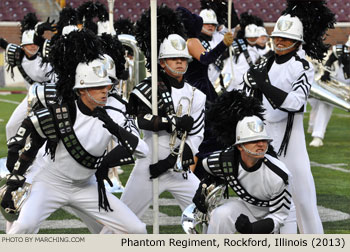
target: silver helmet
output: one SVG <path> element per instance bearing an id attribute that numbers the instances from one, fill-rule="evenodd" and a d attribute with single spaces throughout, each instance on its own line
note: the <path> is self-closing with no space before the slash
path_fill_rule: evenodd
<path id="1" fill-rule="evenodd" d="M 167 38 L 166 37 L 160 46 L 158 59 L 175 58 L 186 58 L 190 60 L 192 58 L 190 54 L 189 53 L 187 45 L 185 40 L 180 35 L 176 34 L 170 34 Z"/>
<path id="2" fill-rule="evenodd" d="M 109 77 L 108 71 L 108 67 L 106 63 L 103 59 L 96 59 L 91 62 L 87 63 L 79 63 L 76 69 L 75 82 L 73 89 L 89 88 L 94 87 L 107 86 L 112 84 L 112 83 Z"/>
<path id="3" fill-rule="evenodd" d="M 292 15 L 288 14 L 280 17 L 277 21 L 275 25 L 274 29 L 271 34 L 271 37 L 279 37 L 291 39 L 298 41 L 304 42 L 303 37 L 303 25 L 299 18 L 295 16 L 296 17 L 292 17 L 290 16 Z"/>
<path id="4" fill-rule="evenodd" d="M 217 17 L 214 11 L 210 9 L 204 9 L 200 12 L 199 16 L 202 17 L 203 21 L 203 24 L 213 24 L 218 25 Z"/>
<path id="5" fill-rule="evenodd" d="M 271 137 L 267 134 L 263 121 L 258 117 L 256 116 L 247 116 L 237 123 L 236 130 L 236 140 L 235 145 L 239 145 L 240 144 L 259 140 L 263 140 L 272 141 Z"/>
<path id="6" fill-rule="evenodd" d="M 34 44 L 34 37 L 35 31 L 33 30 L 27 30 L 22 33 L 21 43 L 21 47 L 22 46 L 30 44 Z"/>
<path id="7" fill-rule="evenodd" d="M 250 24 L 245 27 L 245 37 L 248 38 L 252 38 L 257 37 L 255 38 L 259 37 L 259 33 L 258 26 L 254 24 Z"/>

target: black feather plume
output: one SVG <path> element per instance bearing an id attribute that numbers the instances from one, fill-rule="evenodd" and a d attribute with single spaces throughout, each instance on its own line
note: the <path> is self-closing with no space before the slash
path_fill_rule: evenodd
<path id="1" fill-rule="evenodd" d="M 163 4 L 157 8 L 157 51 L 159 51 L 160 45 L 167 36 L 171 34 L 177 34 L 185 38 L 184 28 L 181 22 L 179 17 L 175 11 Z M 137 41 L 140 48 L 144 54 L 147 60 L 146 67 L 149 71 L 151 68 L 151 26 L 150 9 L 149 9 L 143 13 L 140 18 L 136 23 L 135 33 L 135 37 Z"/>
<path id="2" fill-rule="evenodd" d="M 108 13 L 107 9 L 105 5 L 99 2 L 97 2 L 89 1 L 82 4 L 77 8 L 79 22 L 83 24 L 84 27 L 91 30 L 95 33 L 97 33 L 98 29 L 97 24 L 96 24 L 94 19 L 97 18 L 101 21 L 103 22 L 108 20 Z"/>
<path id="3" fill-rule="evenodd" d="M 254 115 L 257 116 L 263 120 L 263 113 L 265 109 L 262 106 L 261 102 L 256 98 L 248 96 L 241 90 L 234 90 L 231 92 L 226 92 L 217 98 L 214 102 L 210 104 L 206 114 L 207 119 L 211 122 L 211 127 L 215 136 L 217 136 L 218 141 L 220 142 L 226 147 L 233 145 L 235 141 L 236 137 L 236 127 L 237 123 L 245 117 Z"/>
<path id="4" fill-rule="evenodd" d="M 200 0 L 201 6 L 201 10 L 206 9 L 211 9 L 214 11 L 217 16 L 218 21 L 219 25 L 222 24 L 228 27 L 228 4 L 227 0 Z M 238 23 L 239 25 L 239 19 L 235 10 L 233 1 L 232 0 L 231 15 L 231 27 L 234 28 Z"/>
<path id="5" fill-rule="evenodd" d="M 21 23 L 21 33 L 22 33 L 27 30 L 34 30 L 35 26 L 39 21 L 37 18 L 35 13 L 29 13 L 25 15 L 23 19 L 20 23 Z"/>
<path id="6" fill-rule="evenodd" d="M 114 24 L 114 28 L 116 31 L 117 35 L 124 34 L 134 35 L 135 33 L 135 26 L 133 22 L 128 18 L 119 18 Z"/>
<path id="7" fill-rule="evenodd" d="M 188 38 L 198 38 L 201 32 L 203 24 L 203 18 L 198 15 L 192 12 L 185 8 L 180 6 L 181 7 L 177 7 L 176 11 L 181 19 L 182 22 L 185 29 L 185 33 Z"/>
<path id="8" fill-rule="evenodd" d="M 245 12 L 240 15 L 240 28 L 241 28 L 239 32 L 237 33 L 237 37 L 240 38 L 244 38 L 245 36 L 245 28 L 247 25 L 254 24 L 258 26 L 264 26 L 263 20 L 257 16 L 252 15 L 247 12 Z"/>
<path id="9" fill-rule="evenodd" d="M 69 6 L 67 6 L 60 11 L 59 16 L 59 20 L 57 23 L 57 32 L 58 36 L 60 36 L 64 27 L 70 25 L 76 25 L 78 24 L 77 17 L 77 11 L 71 7 Z"/>
<path id="10" fill-rule="evenodd" d="M 56 85 L 57 93 L 65 99 L 74 99 L 73 87 L 75 83 L 75 73 L 77 65 L 81 62 L 87 63 L 102 56 L 103 53 L 102 48 L 102 44 L 100 38 L 91 31 L 87 29 L 83 29 L 79 31 L 73 31 L 66 36 L 62 36 L 57 39 L 52 48 L 49 55 L 49 60 L 53 68 L 53 72 L 57 74 L 58 78 Z"/>
<path id="11" fill-rule="evenodd" d="M 124 73 L 125 69 L 125 63 L 126 61 L 124 56 L 125 54 L 125 50 L 121 42 L 119 41 L 117 36 L 113 36 L 109 34 L 103 33 L 101 37 L 102 47 L 103 52 L 109 55 L 113 60 L 115 64 L 117 78 L 120 79 L 121 75 Z"/>
<path id="12" fill-rule="evenodd" d="M 104 22 L 109 20 L 109 16 L 108 11 L 106 6 L 98 1 L 94 3 L 96 4 L 95 5 L 97 9 L 97 15 L 99 19 L 99 21 L 100 21 Z"/>
<path id="13" fill-rule="evenodd" d="M 335 16 L 331 11 L 326 5 L 326 1 L 321 0 L 313 1 L 287 0 L 287 5 L 286 9 L 281 14 L 290 14 L 292 17 L 297 16 L 301 21 L 303 25 L 303 31 L 304 41 L 303 48 L 308 55 L 312 58 L 321 61 L 324 57 L 329 47 L 329 45 L 322 43 L 324 42 L 327 29 L 333 28 L 336 21 Z"/>

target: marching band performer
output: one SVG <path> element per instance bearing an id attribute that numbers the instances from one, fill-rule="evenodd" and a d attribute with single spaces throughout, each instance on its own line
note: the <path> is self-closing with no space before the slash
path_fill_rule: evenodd
<path id="1" fill-rule="evenodd" d="M 291 202 L 291 187 L 292 183 L 291 174 L 283 163 L 276 158 L 276 153 L 268 146 L 272 140 L 267 134 L 262 117 L 263 109 L 259 100 L 253 97 L 248 97 L 241 91 L 233 91 L 224 94 L 212 105 L 207 114 L 208 118 L 215 120 L 216 132 L 219 137 L 229 148 L 215 152 L 203 160 L 203 166 L 209 174 L 201 183 L 193 200 L 199 210 L 206 213 L 207 209 L 205 202 L 205 191 L 212 183 L 223 184 L 232 188 L 239 196 L 219 206 L 209 213 L 209 223 L 207 233 L 225 234 L 239 232 L 245 234 L 272 233 L 280 233 L 281 227 L 288 226 L 287 218 L 289 214 Z"/>
<path id="2" fill-rule="evenodd" d="M 0 47 L 6 50 L 6 59 L 13 78 L 13 68 L 17 67 L 23 78 L 27 89 L 34 83 L 36 82 L 40 83 L 54 81 L 54 75 L 47 75 L 52 69 L 49 64 L 43 64 L 42 52 L 43 48 L 39 46 L 43 40 L 42 36 L 45 30 L 55 31 L 52 25 L 54 21 L 50 22 L 49 19 L 45 22 L 38 23 L 39 21 L 34 13 L 28 13 L 21 22 L 21 46 L 12 43 L 8 43 L 5 39 L 0 38 Z M 15 135 L 17 130 L 21 123 L 27 115 L 27 107 L 28 101 L 26 96 L 12 114 L 6 126 L 6 138 L 8 140 Z"/>
<path id="3" fill-rule="evenodd" d="M 144 132 L 144 140 L 149 147 L 150 153 L 144 158 L 137 160 L 134 168 L 128 180 L 121 199 L 138 217 L 142 216 L 152 202 L 152 178 L 158 178 L 159 186 L 159 192 L 168 191 L 175 197 L 182 210 L 190 203 L 199 184 L 198 178 L 192 173 L 188 171 L 189 167 L 194 161 L 194 155 L 198 152 L 198 148 L 203 139 L 204 125 L 204 113 L 206 97 L 202 92 L 188 84 L 183 78 L 191 58 L 188 51 L 181 24 L 175 12 L 163 5 L 159 7 L 157 11 L 158 19 L 157 23 L 158 27 L 158 38 L 161 42 L 159 48 L 158 101 L 158 116 L 152 115 L 151 104 L 151 77 L 144 80 L 135 87 L 130 96 L 128 108 L 128 112 L 136 117 L 139 127 Z M 136 38 L 147 59 L 149 68 L 150 46 L 149 30 L 150 26 L 149 11 L 142 15 L 136 26 Z M 152 164 L 152 132 L 158 132 L 159 138 L 159 162 Z M 182 142 L 184 151 L 180 154 L 176 154 L 179 150 Z M 174 170 L 176 163 L 182 168 Z M 188 135 L 184 138 L 184 134 Z"/>
<path id="4" fill-rule="evenodd" d="M 263 21 L 258 17 L 245 12 L 240 15 L 240 31 L 238 31 L 237 36 L 232 46 L 233 50 L 233 62 L 228 62 L 226 63 L 222 73 L 229 73 L 235 77 L 230 83 L 226 91 L 231 91 L 234 89 L 242 89 L 243 76 L 246 71 L 257 61 L 260 56 L 256 44 L 260 35 L 258 27 L 263 26 Z M 233 64 L 233 67 L 230 65 Z"/>
<path id="5" fill-rule="evenodd" d="M 52 64 L 54 71 L 58 75 L 57 90 L 58 99 L 47 108 L 35 110 L 32 115 L 24 120 L 16 135 L 20 136 L 9 141 L 9 159 L 13 161 L 7 164 L 11 173 L 7 179 L 7 189 L 0 206 L 11 212 L 15 209 L 11 193 L 21 187 L 25 181 L 24 173 L 34 160 L 39 148 L 46 143 L 45 151 L 50 154 L 43 157 L 43 167 L 33 180 L 31 192 L 23 206 L 18 218 L 14 223 L 8 233 L 37 233 L 40 225 L 50 214 L 64 205 L 68 205 L 94 219 L 115 233 L 146 233 L 145 224 L 140 221 L 129 208 L 117 198 L 105 191 L 103 179 L 108 180 L 108 169 L 113 166 L 132 162 L 132 154 L 141 157 L 147 153 L 148 149 L 144 142 L 138 136 L 131 133 L 117 124 L 121 120 L 120 113 L 108 107 L 113 103 L 107 92 L 113 87 L 108 72 L 109 67 L 101 50 L 102 46 L 96 36 L 86 29 L 79 31 L 74 31 L 56 41 L 51 51 L 52 56 L 56 59 Z M 112 137 L 118 139 L 119 145 L 106 155 L 104 155 L 108 143 Z M 29 134 L 31 139 L 20 156 L 17 151 L 22 148 Z M 12 156 L 19 155 L 17 162 Z M 73 52 L 76 58 L 72 58 Z M 90 136 L 94 131 L 94 137 Z M 92 178 L 95 173 L 96 179 Z"/>
<path id="6" fill-rule="evenodd" d="M 203 26 L 201 32 L 198 37 L 200 40 L 203 47 L 208 51 L 216 47 L 223 39 L 224 35 L 227 31 L 228 15 L 228 5 L 227 1 L 221 1 L 201 0 L 201 11 L 199 15 L 203 20 Z M 214 62 L 208 65 L 208 76 L 213 85 L 215 85 L 218 78 L 219 78 L 221 87 L 223 90 L 225 89 L 221 73 L 222 69 L 223 71 L 224 63 L 229 56 L 228 48 L 226 48 L 224 52 L 220 55 L 217 58 Z M 231 18 L 231 23 L 234 28 L 239 22 L 235 9 L 232 3 Z"/>
<path id="7" fill-rule="evenodd" d="M 233 32 L 226 32 L 220 43 L 210 50 L 209 49 L 207 41 L 202 37 L 200 35 L 202 28 L 203 18 L 182 7 L 178 7 L 176 12 L 180 13 L 182 21 L 186 30 L 187 40 L 187 44 L 190 55 L 193 57 L 193 61 L 189 63 L 188 69 L 184 77 L 188 83 L 202 91 L 206 96 L 208 102 L 213 102 L 218 95 L 208 77 L 208 68 L 209 64 L 214 63 L 223 52 L 232 44 L 234 37 Z M 203 175 L 203 169 L 201 160 L 211 152 L 220 149 L 221 147 L 210 131 L 210 121 L 205 121 L 205 127 L 204 138 L 202 143 L 199 148 L 199 151 L 196 156 L 194 171 L 197 177 L 201 179 Z M 206 10 L 211 16 L 207 18 L 215 21 L 216 17 L 214 12 Z M 206 43 L 206 47 L 202 45 Z"/>
<path id="8" fill-rule="evenodd" d="M 334 15 L 325 5 L 325 1 L 308 1 L 310 2 L 288 0 L 286 9 L 278 20 L 271 35 L 273 42 L 275 54 L 269 57 L 257 66 L 251 67 L 244 77 L 245 83 L 253 89 L 253 93 L 262 100 L 266 113 L 266 130 L 273 140 L 272 145 L 278 152 L 280 159 L 288 168 L 291 172 L 293 177 L 292 195 L 296 210 L 296 217 L 300 233 L 323 233 L 322 223 L 317 208 L 316 191 L 313 177 L 311 172 L 310 163 L 306 147 L 303 125 L 303 115 L 314 75 L 313 67 L 305 58 L 306 54 L 321 61 L 328 47 L 322 43 L 327 28 L 332 27 L 335 21 Z M 315 22 L 315 20 L 322 20 L 322 22 Z M 295 214 L 293 207 L 291 213 Z"/>

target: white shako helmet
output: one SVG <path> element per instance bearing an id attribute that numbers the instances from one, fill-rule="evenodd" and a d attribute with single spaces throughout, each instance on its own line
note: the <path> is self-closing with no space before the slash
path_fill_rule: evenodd
<path id="1" fill-rule="evenodd" d="M 78 31 L 80 29 L 75 25 L 69 25 L 65 26 L 62 30 L 62 36 L 69 36 L 67 35 L 74 31 Z"/>
<path id="2" fill-rule="evenodd" d="M 258 26 L 257 29 L 257 33 L 259 37 L 262 36 L 267 36 L 268 38 L 268 36 L 267 32 L 265 28 L 261 26 Z"/>
<path id="3" fill-rule="evenodd" d="M 347 42 L 345 43 L 345 47 L 346 46 L 350 47 L 350 36 L 349 34 Z"/>
<path id="4" fill-rule="evenodd" d="M 106 64 L 103 59 L 96 59 L 91 62 L 87 63 L 79 63 L 76 69 L 75 82 L 73 89 L 78 89 L 96 87 L 111 85 L 112 83 L 108 75 L 107 67 Z"/>
<path id="5" fill-rule="evenodd" d="M 175 58 L 187 58 L 188 60 L 192 59 L 191 55 L 189 54 L 186 42 L 180 35 L 176 34 L 171 34 L 166 38 L 165 38 L 160 46 L 158 59 Z"/>
<path id="6" fill-rule="evenodd" d="M 21 43 L 21 47 L 22 46 L 30 44 L 34 44 L 34 35 L 35 31 L 33 30 L 27 30 L 22 33 Z"/>
<path id="7" fill-rule="evenodd" d="M 109 26 L 110 26 L 108 19 L 107 21 L 101 22 L 103 21 L 98 21 L 97 24 L 98 31 L 97 34 L 98 36 L 102 36 L 103 33 L 114 35 L 116 35 L 116 32 L 114 28 L 111 30 Z"/>
<path id="8" fill-rule="evenodd" d="M 255 116 L 247 116 L 237 123 L 236 130 L 236 140 L 235 145 L 259 140 L 263 140 L 272 141 L 272 139 L 267 135 L 265 127 L 263 122 L 259 117 Z"/>
<path id="9" fill-rule="evenodd" d="M 218 25 L 217 17 L 214 11 L 210 9 L 204 9 L 200 12 L 199 16 L 202 17 L 203 21 L 203 24 L 213 24 Z"/>
<path id="10" fill-rule="evenodd" d="M 107 70 L 107 72 L 108 76 L 116 80 L 118 79 L 116 75 L 116 69 L 114 60 L 109 55 L 105 54 L 103 54 L 103 61 L 106 66 Z"/>
<path id="11" fill-rule="evenodd" d="M 298 41 L 304 42 L 303 39 L 303 25 L 299 18 L 295 16 L 296 17 L 292 17 L 290 16 L 292 15 L 288 14 L 280 17 L 277 21 L 275 25 L 274 29 L 271 34 L 271 37 L 279 37 L 291 39 Z"/>
<path id="12" fill-rule="evenodd" d="M 245 27 L 245 38 L 250 38 L 259 37 L 258 28 L 257 30 L 258 26 L 254 24 L 250 24 Z"/>

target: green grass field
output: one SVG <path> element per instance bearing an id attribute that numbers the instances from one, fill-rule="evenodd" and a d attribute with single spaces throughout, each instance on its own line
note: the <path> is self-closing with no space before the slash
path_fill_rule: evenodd
<path id="1" fill-rule="evenodd" d="M 324 146 L 319 148 L 314 148 L 308 147 L 310 160 L 316 164 L 312 169 L 316 185 L 318 201 L 318 205 L 327 208 L 340 211 L 344 213 L 350 214 L 350 114 L 339 109 L 334 109 L 331 119 L 328 125 L 327 132 L 324 141 Z M 16 104 L 10 103 L 8 101 L 20 102 L 24 98 L 24 94 L 4 95 L 0 95 L 0 157 L 6 157 L 7 151 L 5 133 L 5 126 L 12 112 L 16 108 Z M 341 234 L 350 233 L 350 219 L 341 221 L 323 222 L 325 233 L 332 234 Z M 68 233 L 75 234 L 90 233 L 86 228 L 72 228 L 70 229 L 42 229 L 39 233 L 52 234 L 59 234 Z M 178 216 L 182 213 L 178 206 L 161 206 L 159 211 L 169 216 Z M 59 210 L 50 216 L 50 220 L 57 220 L 74 219 L 76 217 L 62 210 Z M 160 226 L 160 233 L 184 233 L 180 225 L 174 226 Z M 119 176 L 124 186 L 132 169 L 132 166 L 123 167 L 124 173 Z M 335 170 L 323 167 L 328 164 L 332 166 L 342 168 L 339 170 Z M 307 125 L 309 113 L 305 113 L 304 127 L 307 129 Z M 173 198 L 169 193 L 163 193 L 160 198 Z M 306 141 L 308 145 L 311 140 L 311 136 L 306 133 Z M 152 226 L 147 226 L 148 232 L 152 233 Z"/>

